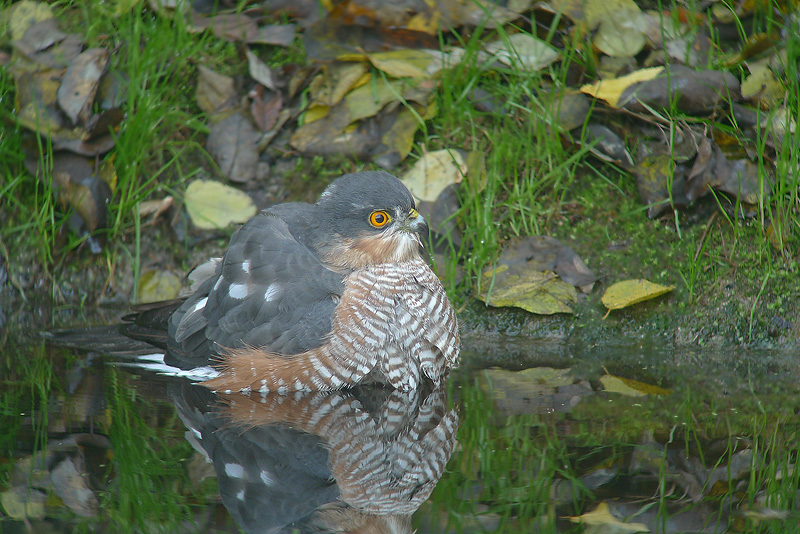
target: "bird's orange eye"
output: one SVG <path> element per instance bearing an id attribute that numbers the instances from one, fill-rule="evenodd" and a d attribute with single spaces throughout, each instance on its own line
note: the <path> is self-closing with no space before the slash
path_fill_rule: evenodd
<path id="1" fill-rule="evenodd" d="M 369 218 L 369 222 L 373 227 L 378 228 L 382 228 L 388 224 L 391 220 L 391 217 L 388 212 L 382 210 L 371 212 Z"/>

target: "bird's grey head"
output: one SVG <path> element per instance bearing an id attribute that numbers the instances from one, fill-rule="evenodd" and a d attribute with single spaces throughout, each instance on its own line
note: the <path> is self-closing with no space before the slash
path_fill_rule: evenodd
<path id="1" fill-rule="evenodd" d="M 333 264 L 350 268 L 357 268 L 372 264 L 402 261 L 418 258 L 422 240 L 427 238 L 428 227 L 424 219 L 416 210 L 414 200 L 410 192 L 400 180 L 392 175 L 381 171 L 367 171 L 343 175 L 328 186 L 316 204 L 323 231 L 331 236 L 329 244 L 322 244 L 320 252 Z"/>

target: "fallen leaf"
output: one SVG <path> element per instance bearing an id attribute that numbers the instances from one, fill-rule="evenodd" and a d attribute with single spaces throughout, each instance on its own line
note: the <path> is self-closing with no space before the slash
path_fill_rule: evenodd
<path id="1" fill-rule="evenodd" d="M 478 297 L 488 305 L 498 307 L 518 307 L 530 312 L 542 315 L 549 315 L 557 313 L 574 313 L 570 305 L 577 301 L 577 293 L 575 287 L 559 279 L 555 274 L 550 272 L 528 271 L 518 275 L 508 274 L 506 265 L 493 269 L 489 269 L 483 273 L 484 280 L 482 290 Z"/>
<path id="2" fill-rule="evenodd" d="M 148 270 L 141 274 L 139 281 L 138 298 L 138 302 L 143 304 L 147 303 L 170 300 L 177 297 L 182 287 L 180 278 L 171 272 L 164 270 Z"/>
<path id="3" fill-rule="evenodd" d="M 332 107 L 341 101 L 347 93 L 369 81 L 368 70 L 368 64 L 364 62 L 339 62 L 329 65 L 324 65 L 322 71 L 312 80 L 309 90 L 312 97 L 309 107 L 319 106 Z"/>
<path id="4" fill-rule="evenodd" d="M 286 24 L 284 25 L 266 25 L 259 27 L 255 35 L 246 41 L 250 44 L 266 44 L 287 47 L 294 41 L 296 30 L 296 24 Z"/>
<path id="5" fill-rule="evenodd" d="M 648 384 L 634 380 L 620 377 L 608 374 L 604 374 L 600 379 L 605 391 L 609 392 L 618 393 L 626 396 L 637 397 L 652 395 L 666 395 L 671 394 L 671 391 L 654 385 Z"/>
<path id="6" fill-rule="evenodd" d="M 69 66 L 63 76 L 61 84 L 57 92 L 58 102 L 61 108 L 75 125 L 82 124 L 88 120 L 101 77 L 105 72 L 109 56 L 108 50 L 101 48 L 91 48 L 80 54 Z"/>
<path id="7" fill-rule="evenodd" d="M 425 153 L 401 179 L 416 198 L 420 200 L 433 202 L 446 187 L 455 183 L 460 183 L 468 171 L 465 160 L 460 151 L 449 149 L 444 149 L 436 151 Z"/>
<path id="8" fill-rule="evenodd" d="M 256 21 L 252 19 L 243 13 L 220 14 L 209 17 L 205 17 L 192 10 L 191 22 L 192 30 L 196 32 L 211 29 L 216 36 L 227 41 L 243 41 L 248 42 L 254 40 L 258 35 L 258 29 Z"/>
<path id="9" fill-rule="evenodd" d="M 571 248 L 565 245 L 555 238 L 548 236 L 531 236 L 511 241 L 504 247 L 496 265 L 506 267 L 510 275 L 522 275 L 528 271 L 549 272 L 554 272 L 567 284 L 580 288 L 585 293 L 590 292 L 597 277 Z"/>
<path id="10" fill-rule="evenodd" d="M 726 71 L 704 70 L 697 71 L 680 65 L 672 65 L 668 74 L 663 72 L 653 79 L 625 88 L 614 107 L 621 107 L 636 112 L 649 112 L 649 108 L 666 109 L 674 109 L 687 113 L 700 113 L 713 111 L 722 101 L 737 100 L 740 94 L 740 85 L 738 79 L 732 74 Z"/>
<path id="11" fill-rule="evenodd" d="M 402 49 L 391 51 L 368 54 L 366 55 L 374 67 L 393 77 L 428 77 L 426 70 L 434 58 L 430 54 L 423 50 Z"/>
<path id="12" fill-rule="evenodd" d="M 187 211 L 194 225 L 202 229 L 224 228 L 233 223 L 244 223 L 256 214 L 257 210 L 251 198 L 246 193 L 216 181 L 204 180 L 196 180 L 190 184 L 185 193 L 185 202 Z"/>
<path id="13" fill-rule="evenodd" d="M 487 52 L 495 56 L 499 61 L 508 66 L 519 64 L 522 68 L 532 71 L 538 71 L 557 61 L 559 57 L 559 52 L 545 42 L 525 33 L 517 33 L 506 38 L 489 43 L 484 47 Z"/>
<path id="14" fill-rule="evenodd" d="M 271 69 L 259 58 L 250 50 L 246 48 L 245 52 L 248 60 L 249 72 L 252 78 L 264 86 L 274 91 L 276 90 L 276 86 Z"/>
<path id="15" fill-rule="evenodd" d="M 24 0 L 14 4 L 5 10 L 3 18 L 9 21 L 9 29 L 11 40 L 15 41 L 23 39 L 26 32 L 29 28 L 42 21 L 53 18 L 53 13 L 51 8 L 48 4 L 32 1 Z"/>
<path id="16" fill-rule="evenodd" d="M 651 80 L 663 72 L 663 67 L 654 67 L 652 68 L 640 69 L 628 75 L 617 78 L 607 79 L 601 80 L 592 84 L 583 85 L 580 89 L 581 92 L 588 94 L 598 99 L 604 100 L 611 106 L 615 108 L 619 107 L 619 100 L 624 90 L 633 85 L 644 81 Z"/>
<path id="17" fill-rule="evenodd" d="M 259 157 L 258 146 L 259 134 L 248 119 L 241 112 L 237 111 L 211 124 L 206 144 L 207 151 L 214 158 L 223 174 L 229 179 L 236 182 L 247 182 L 255 177 Z"/>
<path id="18" fill-rule="evenodd" d="M 649 23 L 635 4 L 626 8 L 611 12 L 607 12 L 601 16 L 596 34 L 592 42 L 602 52 L 613 57 L 632 57 L 638 54 L 644 47 L 646 43 L 645 33 Z"/>
<path id="19" fill-rule="evenodd" d="M 195 95 L 197 101 L 200 108 L 209 115 L 222 109 L 235 101 L 236 97 L 235 83 L 233 78 L 218 73 L 202 65 L 198 65 L 198 82 Z"/>
<path id="20" fill-rule="evenodd" d="M 266 132 L 271 130 L 275 125 L 280 115 L 283 104 L 281 94 L 278 92 L 273 93 L 271 97 L 264 100 L 265 94 L 262 86 L 258 86 L 257 89 L 250 94 L 251 100 L 251 105 L 250 109 L 254 121 L 261 132 Z"/>
<path id="21" fill-rule="evenodd" d="M 622 281 L 614 284 L 609 287 L 604 294 L 601 301 L 609 310 L 625 308 L 635 304 L 661 296 L 673 290 L 675 286 L 665 286 L 650 282 L 644 279 L 637 279 Z"/>

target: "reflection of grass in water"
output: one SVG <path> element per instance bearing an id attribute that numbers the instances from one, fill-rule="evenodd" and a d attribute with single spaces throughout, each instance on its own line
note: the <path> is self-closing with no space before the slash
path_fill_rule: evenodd
<path id="1" fill-rule="evenodd" d="M 147 532 L 154 531 L 172 532 L 185 522 L 191 521 L 190 498 L 190 487 L 184 465 L 191 454 L 191 448 L 182 435 L 182 425 L 173 411 L 160 410 L 140 395 L 136 389 L 123 381 L 119 372 L 112 371 L 107 374 L 108 380 L 108 404 L 111 416 L 111 424 L 108 430 L 113 452 L 110 481 L 110 485 L 101 497 L 101 507 L 114 524 L 125 531 Z"/>
<path id="2" fill-rule="evenodd" d="M 784 409 L 771 409 L 782 401 L 775 395 L 740 392 L 730 398 L 713 391 L 681 390 L 669 396 L 629 398 L 602 394 L 585 397 L 571 413 L 502 416 L 493 407 L 492 395 L 473 381 L 465 382 L 457 391 L 462 403 L 459 444 L 447 471 L 416 523 L 447 523 L 448 532 L 473 532 L 479 523 L 490 531 L 513 533 L 537 524 L 541 532 L 582 531 L 566 528 L 563 517 L 590 512 L 601 502 L 633 502 L 632 508 L 643 511 L 642 518 L 631 517 L 630 522 L 641 522 L 648 512 L 659 533 L 669 522 L 686 521 L 677 514 L 694 514 L 723 531 L 793 533 L 800 518 L 796 502 L 800 473 L 794 466 L 800 452 L 800 424 L 784 394 Z M 589 491 L 580 478 L 599 468 L 617 469 L 615 478 Z M 637 458 L 638 472 L 630 470 L 634 454 Z M 696 476 L 699 486 L 686 483 Z"/>
<path id="3" fill-rule="evenodd" d="M 31 449 L 23 452 L 36 454 L 45 450 L 48 439 L 48 402 L 53 384 L 53 364 L 46 351 L 43 343 L 26 347 L 23 352 L 13 344 L 5 346 L 3 356 L 0 360 L 0 406 L 0 455 L 5 458 L 15 458 L 19 455 L 20 432 L 23 426 L 31 425 L 33 441 Z M 15 462 L 1 461 L 0 466 L 0 480 L 6 482 Z"/>

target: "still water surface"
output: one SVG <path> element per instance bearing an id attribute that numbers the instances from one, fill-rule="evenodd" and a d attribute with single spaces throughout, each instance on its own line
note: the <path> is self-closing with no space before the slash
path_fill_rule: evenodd
<path id="1" fill-rule="evenodd" d="M 679 349 L 655 340 L 635 339 L 587 347 L 573 341 L 465 335 L 462 365 L 443 388 L 404 393 L 374 387 L 339 393 L 278 396 L 218 395 L 181 379 L 157 375 L 128 365 L 124 357 L 48 346 L 27 329 L 9 328 L 4 332 L 0 392 L 2 458 L 0 462 L 1 532 L 364 532 L 476 533 L 483 532 L 621 533 L 630 532 L 800 532 L 797 454 L 800 449 L 800 367 L 797 354 L 769 351 Z"/>

